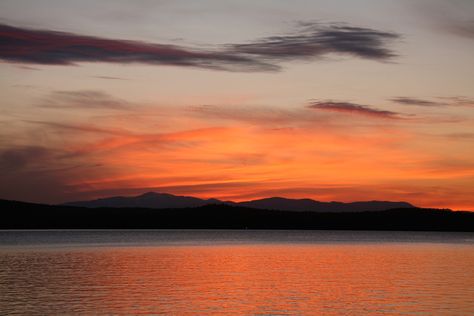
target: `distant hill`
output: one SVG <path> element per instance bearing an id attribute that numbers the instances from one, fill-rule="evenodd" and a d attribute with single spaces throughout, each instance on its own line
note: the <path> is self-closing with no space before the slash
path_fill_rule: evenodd
<path id="1" fill-rule="evenodd" d="M 34 204 L 12 201 L 0 200 L 0 229 L 284 229 L 339 230 L 440 231 L 455 231 L 474 232 L 474 212 L 455 212 L 448 210 L 409 208 L 401 208 L 383 211 L 359 212 L 305 212 L 283 211 L 256 209 L 225 204 L 217 204 L 191 208 L 160 209 L 140 208 L 88 208 L 69 206 L 61 206 Z"/>
<path id="2" fill-rule="evenodd" d="M 347 203 L 339 202 L 322 202 L 309 199 L 290 199 L 278 197 L 271 198 L 268 198 L 236 203 L 237 205 L 251 208 L 275 210 L 296 211 L 330 212 L 351 212 L 374 211 L 379 211 L 397 208 L 413 208 L 414 206 L 409 203 L 405 202 L 376 201 L 354 202 Z"/>
<path id="3" fill-rule="evenodd" d="M 397 208 L 413 208 L 414 206 L 406 202 L 373 201 L 345 203 L 339 202 L 321 202 L 310 199 L 292 199 L 276 197 L 241 202 L 223 201 L 215 199 L 202 199 L 186 196 L 178 196 L 162 193 L 149 192 L 138 196 L 130 197 L 113 197 L 87 201 L 70 202 L 63 205 L 86 207 L 90 208 L 105 207 L 126 208 L 135 207 L 161 209 L 172 208 L 198 207 L 213 204 L 225 204 L 259 209 L 293 211 L 332 212 L 350 212 L 373 211 L 378 211 Z"/>
<path id="4" fill-rule="evenodd" d="M 71 206 L 75 206 L 92 208 L 103 207 L 126 208 L 136 207 L 141 208 L 153 208 L 157 209 L 176 208 L 197 207 L 212 204 L 220 204 L 224 202 L 216 199 L 202 199 L 186 196 L 178 196 L 170 194 L 162 193 L 149 192 L 141 195 L 130 197 L 122 197 L 124 196 L 104 198 L 88 201 L 81 201 L 66 203 L 63 205 Z"/>

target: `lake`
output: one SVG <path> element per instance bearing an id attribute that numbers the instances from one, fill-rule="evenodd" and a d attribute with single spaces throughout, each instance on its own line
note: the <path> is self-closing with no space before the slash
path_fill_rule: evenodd
<path id="1" fill-rule="evenodd" d="M 463 315 L 474 314 L 474 233 L 317 231 L 132 231 L 115 231 L 0 231 L 0 308 L 1 314 L 148 314 L 198 315 L 235 314 L 257 315 L 372 314 L 428 314 Z"/>

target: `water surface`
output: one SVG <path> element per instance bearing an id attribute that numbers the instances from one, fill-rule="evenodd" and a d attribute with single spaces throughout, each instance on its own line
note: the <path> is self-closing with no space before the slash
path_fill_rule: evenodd
<path id="1" fill-rule="evenodd" d="M 317 231 L 35 231 L 0 231 L 0 309 L 3 314 L 169 314 L 308 314 L 441 314 L 458 315 L 474 313 L 474 235 L 462 233 L 353 232 Z"/>

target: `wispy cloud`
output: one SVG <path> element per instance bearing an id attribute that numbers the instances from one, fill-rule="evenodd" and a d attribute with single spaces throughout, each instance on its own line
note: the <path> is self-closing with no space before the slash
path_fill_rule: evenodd
<path id="1" fill-rule="evenodd" d="M 428 19 L 435 28 L 440 31 L 468 39 L 474 39 L 474 18 L 472 13 L 474 9 L 474 2 L 470 0 L 453 0 L 449 1 L 439 0 L 427 0 L 423 1 L 413 1 L 409 4 L 414 7 L 421 15 Z"/>
<path id="2" fill-rule="evenodd" d="M 107 80 L 129 80 L 124 78 L 119 77 L 107 76 L 94 76 L 94 78 L 102 79 Z"/>
<path id="3" fill-rule="evenodd" d="M 446 26 L 447 29 L 451 32 L 460 36 L 466 37 L 472 39 L 474 39 L 474 19 L 470 20 L 458 21 L 450 21 Z"/>
<path id="4" fill-rule="evenodd" d="M 60 108 L 104 109 L 123 110 L 127 109 L 132 105 L 128 102 L 112 96 L 102 91 L 92 90 L 80 90 L 78 91 L 54 91 L 41 102 L 41 107 Z"/>
<path id="5" fill-rule="evenodd" d="M 440 97 L 439 99 L 443 100 L 444 101 L 448 104 L 450 105 L 457 106 L 474 107 L 474 99 L 468 97 L 460 96 L 457 96 L 453 97 Z"/>
<path id="6" fill-rule="evenodd" d="M 276 66 L 264 63 L 251 58 L 230 53 L 197 50 L 175 45 L 161 44 L 136 41 L 109 39 L 48 30 L 37 30 L 15 27 L 7 25 L 0 25 L 0 58 L 7 61 L 12 62 L 52 65 L 73 65 L 77 63 L 88 62 L 139 63 L 161 65 L 190 66 L 195 67 L 245 71 L 246 70 L 263 71 L 278 70 Z"/>
<path id="7" fill-rule="evenodd" d="M 10 62 L 51 65 L 72 65 L 84 62 L 139 63 L 158 65 L 167 65 L 204 68 L 231 71 L 280 71 L 279 62 L 294 60 L 305 60 L 323 57 L 329 54 L 344 54 L 366 59 L 385 60 L 397 55 L 386 46 L 390 41 L 399 38 L 399 34 L 339 24 L 301 23 L 301 27 L 294 34 L 268 37 L 248 43 L 230 43 L 217 48 L 206 50 L 174 45 L 137 41 L 102 38 L 48 30 L 37 30 L 4 25 L 0 25 L 0 59 Z"/>
<path id="8" fill-rule="evenodd" d="M 471 133 L 467 132 L 465 133 L 451 133 L 443 135 L 441 136 L 448 138 L 458 140 L 474 140 L 474 133 Z"/>
<path id="9" fill-rule="evenodd" d="M 466 97 L 437 97 L 437 99 L 441 101 L 433 101 L 419 98 L 407 97 L 395 97 L 390 99 L 390 101 L 400 104 L 406 105 L 421 106 L 429 107 L 452 106 L 464 106 L 469 107 L 474 106 L 474 100 Z"/>
<path id="10" fill-rule="evenodd" d="M 421 99 L 417 98 L 405 97 L 396 97 L 389 100 L 393 101 L 393 102 L 405 105 L 425 106 L 442 106 L 447 104 L 439 102 L 438 102 Z"/>
<path id="11" fill-rule="evenodd" d="M 398 119 L 402 118 L 399 113 L 383 110 L 376 109 L 372 107 L 367 106 L 348 102 L 324 101 L 319 101 L 311 101 L 308 107 L 313 109 L 336 112 L 353 114 L 386 119 Z"/>
<path id="12" fill-rule="evenodd" d="M 68 130 L 74 132 L 83 134 L 86 133 L 101 134 L 119 136 L 127 136 L 131 135 L 131 132 L 121 129 L 116 129 L 104 127 L 98 127 L 93 125 L 87 124 L 75 124 L 64 122 L 42 121 L 27 120 L 24 122 L 28 123 L 42 126 L 42 130 L 50 129 L 57 133 L 58 132 L 63 133 Z"/>
<path id="13" fill-rule="evenodd" d="M 50 157 L 52 153 L 49 149 L 43 147 L 30 145 L 32 146 L 17 146 L 5 149 L 0 152 L 0 169 L 2 172 L 9 171 L 15 171 L 23 168 L 33 163 L 42 163 L 46 159 Z"/>
<path id="14" fill-rule="evenodd" d="M 264 59 L 283 60 L 308 59 L 318 58 L 333 53 L 350 55 L 362 58 L 380 60 L 385 60 L 397 56 L 394 52 L 387 48 L 387 43 L 400 37 L 398 34 L 390 32 L 384 32 L 372 29 L 357 27 L 341 24 L 335 24 L 325 25 L 318 23 L 301 23 L 303 27 L 294 34 L 279 36 L 274 36 L 260 39 L 248 44 L 238 44 L 230 45 L 230 50 L 240 53 L 254 55 Z"/>
<path id="15" fill-rule="evenodd" d="M 263 126 L 269 125 L 274 127 L 281 126 L 289 126 L 307 123 L 312 124 L 316 122 L 322 123 L 323 119 L 304 108 L 287 109 L 283 108 L 277 108 L 269 106 L 228 106 L 206 105 L 199 105 L 197 106 L 191 106 L 187 108 L 187 113 L 208 119 L 227 120 L 237 121 Z"/>

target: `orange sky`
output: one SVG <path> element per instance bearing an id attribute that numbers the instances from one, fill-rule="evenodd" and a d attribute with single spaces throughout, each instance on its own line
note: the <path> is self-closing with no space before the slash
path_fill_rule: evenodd
<path id="1" fill-rule="evenodd" d="M 368 12 L 349 7 L 342 8 L 321 0 L 306 6 L 297 1 L 293 8 L 282 2 L 256 8 L 248 1 L 240 2 L 232 15 L 223 3 L 204 1 L 202 8 L 188 7 L 180 1 L 153 5 L 148 13 L 126 1 L 116 4 L 114 14 L 90 1 L 79 4 L 58 3 L 55 12 L 44 11 L 39 7 L 35 14 L 21 14 L 25 8 L 15 0 L 0 3 L 1 35 L 6 48 L 0 55 L 0 91 L 2 98 L 0 109 L 0 198 L 53 203 L 115 195 L 133 195 L 151 190 L 199 197 L 240 200 L 274 196 L 317 199 L 323 201 L 389 200 L 410 202 L 418 206 L 474 210 L 474 94 L 473 35 L 456 29 L 474 12 L 473 3 L 457 0 L 457 6 L 446 11 L 446 22 L 435 13 L 445 8 L 440 1 L 433 1 L 430 15 L 413 5 L 371 1 L 373 10 Z M 92 46 L 86 51 L 78 51 L 75 45 L 56 48 L 64 51 L 48 52 L 59 40 L 54 36 L 61 36 L 64 43 L 81 43 Z M 40 38 L 25 49 L 15 46 L 20 35 L 24 38 Z M 391 12 L 403 13 L 401 22 L 392 17 Z M 192 20 L 192 12 L 209 20 Z M 249 12 L 261 9 L 262 19 Z M 104 19 L 97 19 L 97 12 L 103 12 Z M 216 30 L 216 23 L 222 23 L 222 31 Z M 119 12 L 129 18 L 118 20 Z"/>

